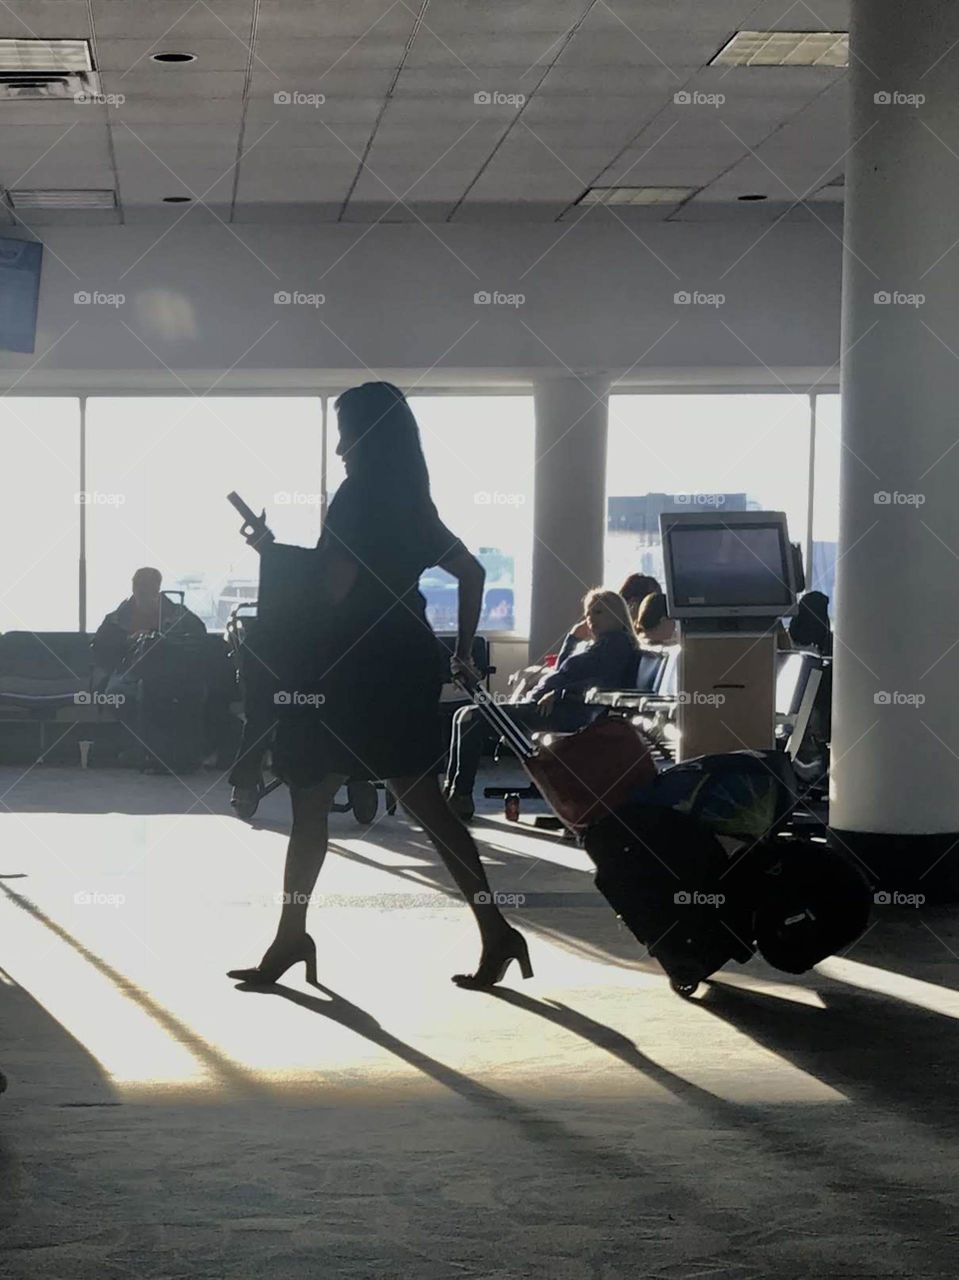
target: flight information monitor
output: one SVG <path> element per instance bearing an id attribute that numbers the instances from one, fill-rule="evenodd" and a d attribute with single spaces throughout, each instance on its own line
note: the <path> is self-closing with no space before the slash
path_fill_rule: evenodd
<path id="1" fill-rule="evenodd" d="M 739 512 L 722 518 L 706 513 L 662 513 L 661 524 L 669 617 L 678 619 L 743 616 L 776 618 L 794 610 L 796 589 L 792 547 L 789 542 L 785 514 L 775 512 Z"/>

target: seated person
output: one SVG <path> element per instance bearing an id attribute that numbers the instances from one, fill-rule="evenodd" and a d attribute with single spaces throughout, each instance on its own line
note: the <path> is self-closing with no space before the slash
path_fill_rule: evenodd
<path id="1" fill-rule="evenodd" d="M 94 687 L 117 700 L 118 719 L 128 728 L 140 748 L 145 750 L 149 766 L 158 765 L 164 770 L 184 771 L 197 765 L 206 753 L 203 747 L 203 719 L 207 714 L 207 656 L 201 645 L 207 631 L 201 620 L 188 609 L 161 594 L 162 575 L 156 568 L 142 567 L 133 576 L 131 596 L 105 617 L 93 638 Z M 164 642 L 172 637 L 185 638 L 194 642 L 188 649 L 178 645 L 175 654 L 165 651 Z M 147 635 L 158 639 L 141 648 L 138 643 Z"/>
<path id="2" fill-rule="evenodd" d="M 558 655 L 550 657 L 549 666 L 539 663 L 526 667 L 511 678 L 512 691 L 509 702 L 525 701 L 531 689 L 547 671 L 556 667 L 571 653 L 577 644 L 591 638 L 587 622 L 584 616 L 575 624 L 567 635 Z M 640 605 L 647 594 L 661 592 L 659 585 L 655 578 L 641 574 L 633 574 L 627 578 L 618 594 L 624 598 L 630 615 L 634 622 Z"/>
<path id="3" fill-rule="evenodd" d="M 619 593 L 625 600 L 631 616 L 635 622 L 641 604 L 648 595 L 654 594 L 661 595 L 662 589 L 658 581 L 653 577 L 643 574 L 631 574 L 624 582 Z"/>
<path id="4" fill-rule="evenodd" d="M 642 601 L 635 616 L 636 632 L 640 643 L 643 647 L 673 644 L 677 641 L 677 629 L 675 621 L 669 618 L 666 611 L 667 607 L 666 597 L 660 590 L 647 595 Z"/>
<path id="5" fill-rule="evenodd" d="M 822 656 L 830 656 L 832 652 L 832 636 L 828 609 L 829 599 L 824 593 L 817 591 L 808 591 L 800 598 L 796 615 L 790 619 L 788 630 L 791 641 L 796 648 L 817 650 Z"/>
<path id="6" fill-rule="evenodd" d="M 546 672 L 522 701 L 509 704 L 509 717 L 526 730 L 573 727 L 564 713 L 568 706 L 560 701 L 560 694 L 583 696 L 591 687 L 618 688 L 635 684 L 639 646 L 625 600 L 616 592 L 594 589 L 585 596 L 583 628 L 587 638 L 577 639 L 578 626 L 567 636 L 555 668 Z M 455 712 L 445 794 L 454 812 L 467 821 L 474 813 L 472 793 L 483 748 L 495 745 L 495 731 L 488 727 L 479 709 L 471 705 Z"/>
<path id="7" fill-rule="evenodd" d="M 133 574 L 131 595 L 122 601 L 118 607 L 106 616 L 95 634 L 92 644 L 94 663 L 101 677 L 109 677 L 120 670 L 141 635 L 156 633 L 164 634 L 205 635 L 207 630 L 201 620 L 186 607 L 163 596 L 161 592 L 162 576 L 158 569 L 143 566 Z"/>

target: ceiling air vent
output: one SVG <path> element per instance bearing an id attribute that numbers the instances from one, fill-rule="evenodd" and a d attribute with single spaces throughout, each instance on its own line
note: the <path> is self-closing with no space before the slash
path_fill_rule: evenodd
<path id="1" fill-rule="evenodd" d="M 115 191 L 108 189 L 9 189 L 6 194 L 11 206 L 15 210 L 84 209 L 116 209 Z"/>
<path id="2" fill-rule="evenodd" d="M 844 32 L 822 31 L 738 31 L 711 61 L 709 65 L 746 66 L 809 66 L 843 68 L 848 65 L 849 53 L 848 34 Z"/>
<path id="3" fill-rule="evenodd" d="M 0 100 L 49 99 L 66 99 L 100 93 L 99 77 L 93 67 L 89 43 L 85 40 L 0 39 Z"/>

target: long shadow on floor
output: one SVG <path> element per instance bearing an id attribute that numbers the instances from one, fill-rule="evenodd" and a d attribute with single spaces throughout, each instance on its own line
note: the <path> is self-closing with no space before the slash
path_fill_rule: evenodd
<path id="1" fill-rule="evenodd" d="M 955 906 L 924 906 L 920 909 L 879 907 L 874 910 L 872 927 L 846 954 L 857 962 L 952 990 L 959 990 L 959 909 Z"/>
<path id="2" fill-rule="evenodd" d="M 861 1107 L 911 1120 L 941 1137 L 959 1138 L 959 1021 L 885 994 L 862 992 L 814 975 L 814 987 L 826 1007 L 821 1008 L 721 982 L 711 982 L 697 1005 L 704 1014 L 719 1018 Z"/>
<path id="3" fill-rule="evenodd" d="M 857 1151 L 844 1142 L 843 1127 L 837 1127 L 838 1141 L 833 1141 L 829 1127 L 809 1126 L 809 1105 L 731 1103 L 651 1060 L 625 1035 L 562 1002 L 538 1000 L 502 987 L 489 994 L 503 1003 L 551 1022 L 611 1054 L 701 1113 L 705 1132 L 731 1132 L 743 1146 L 726 1150 L 727 1158 L 749 1161 L 757 1148 L 767 1160 L 766 1169 L 780 1171 L 796 1193 L 798 1174 L 806 1178 L 807 1194 L 853 1201 L 857 1219 L 872 1222 L 885 1236 L 893 1231 L 912 1243 L 933 1265 L 951 1245 L 941 1198 L 924 1187 L 918 1175 L 902 1177 L 876 1160 L 874 1107 L 878 1104 L 896 1115 L 898 1099 L 868 1087 L 871 1058 L 860 1035 L 868 1019 L 904 1017 L 913 1031 L 913 1011 L 897 1009 L 895 1001 L 861 999 L 839 991 L 825 1011 L 733 989 L 711 987 L 702 1003 L 704 1015 L 724 1016 L 748 1034 L 772 1023 L 784 1034 L 769 1036 L 769 1047 L 781 1052 L 780 1038 L 794 1044 L 814 1022 L 807 1016 L 819 1013 L 823 1021 L 807 1052 L 796 1057 L 797 1065 L 863 1105 L 847 1124 L 862 1125 L 864 1113 L 871 1136 Z M 648 1149 L 633 1141 L 634 1156 L 613 1151 L 560 1122 L 461 1073 L 391 1035 L 366 1011 L 321 986 L 325 1000 L 279 986 L 242 988 L 271 993 L 351 1029 L 543 1147 L 549 1156 L 571 1164 L 585 1176 L 631 1177 L 639 1186 L 662 1185 L 676 1176 Z M 731 1239 L 764 1241 L 766 1228 L 752 1216 L 726 1207 L 721 1216 Z M 860 1070 L 835 1072 L 828 1063 L 838 1045 L 854 1058 L 859 1035 Z M 690 1204 L 684 1181 L 685 1206 L 703 1225 L 716 1226 L 716 1215 L 707 1202 Z M 926 1062 L 921 1058 L 911 1065 L 915 1090 L 926 1080 L 925 1102 L 931 1102 Z M 628 1098 L 623 1101 L 622 1137 L 626 1146 L 633 1140 Z M 918 1020 L 931 1035 L 940 1019 L 927 1013 Z M 904 1029 L 892 1027 L 888 1044 Z M 806 1022 L 794 1020 L 796 1010 L 807 1015 Z M 860 1087 L 850 1087 L 855 1074 Z"/>
<path id="4" fill-rule="evenodd" d="M 0 1097 L 0 1114 L 3 1122 L 0 1134 L 0 1231 L 16 1222 L 24 1198 L 35 1193 L 35 1153 L 24 1145 L 18 1131 L 18 1116 L 22 1106 L 111 1107 L 118 1104 L 110 1078 L 92 1055 L 34 997 L 9 974 L 0 969 L 0 1022 L 4 1029 L 0 1069 L 7 1078 L 7 1090 Z"/>
<path id="5" fill-rule="evenodd" d="M 820 1194 L 856 1197 L 858 1215 L 876 1222 L 877 1231 L 897 1230 L 908 1240 L 919 1230 L 933 1261 L 951 1246 L 941 1198 L 876 1162 L 873 1136 L 864 1161 L 834 1142 L 822 1142 L 822 1131 L 808 1125 L 808 1104 L 796 1106 L 729 1102 L 649 1059 L 628 1036 L 559 1001 L 536 999 L 503 987 L 489 993 L 502 1002 L 539 1017 L 582 1038 L 631 1067 L 703 1113 L 704 1127 L 739 1132 L 744 1142 L 742 1159 L 749 1159 L 749 1149 L 757 1145 L 780 1169 L 805 1172 Z M 869 1011 L 863 998 L 838 989 L 824 1011 L 728 986 L 710 985 L 698 1008 L 720 1017 L 782 1056 L 792 1056 L 799 1067 L 862 1105 L 872 1123 L 875 1107 L 898 1115 L 901 1097 L 922 1103 L 920 1121 L 938 1102 L 941 1079 L 934 1088 L 930 1060 L 902 1055 L 904 1028 L 895 1025 L 901 1016 L 915 1032 L 913 1014 L 918 1013 L 925 1032 L 935 1040 L 940 1019 L 932 1014 L 898 1006 L 898 1002 L 875 998 Z M 869 1021 L 881 1021 L 888 1016 L 886 1047 L 896 1044 L 899 1088 L 890 1095 L 871 1079 L 873 1059 L 861 1034 Z M 959 1074 L 955 1060 L 959 1028 L 936 1061 L 951 1054 L 951 1076 Z M 857 1071 L 832 1066 L 837 1046 L 857 1067 Z M 783 1043 L 805 1045 L 802 1054 L 790 1054 Z M 894 1065 L 887 1061 L 877 1074 Z"/>
<path id="6" fill-rule="evenodd" d="M 240 983 L 236 989 L 280 998 L 348 1028 L 485 1112 L 487 1118 L 511 1127 L 517 1136 L 537 1145 L 542 1153 L 542 1163 L 558 1162 L 580 1178 L 603 1179 L 619 1182 L 627 1179 L 636 1186 L 638 1199 L 648 1210 L 655 1198 L 675 1205 L 677 1195 L 682 1200 L 684 1222 L 707 1230 L 715 1227 L 716 1214 L 708 1203 L 688 1199 L 688 1183 L 684 1176 L 677 1176 L 672 1159 L 655 1161 L 652 1154 L 630 1140 L 629 1116 L 624 1116 L 618 1146 L 591 1138 L 583 1132 L 478 1081 L 415 1048 L 387 1031 L 371 1014 L 319 983 L 316 988 L 323 996 L 310 996 L 279 984 L 260 986 Z M 728 1118 L 731 1111 L 726 1104 L 646 1059 L 637 1049 L 634 1066 L 655 1075 L 655 1079 L 678 1096 L 694 1100 Z M 724 1229 L 742 1236 L 754 1228 L 746 1206 L 724 1210 Z M 496 1144 L 502 1160 L 510 1160 L 509 1140 Z M 601 1032 L 617 1035 L 607 1027 Z"/>
<path id="7" fill-rule="evenodd" d="M 647 957 L 646 949 L 631 935 L 593 885 L 593 873 L 511 852 L 498 844 L 492 851 L 483 845 L 484 828 L 474 830 L 487 868 L 494 890 L 505 893 L 522 892 L 526 902 L 518 908 L 508 908 L 512 921 L 525 931 L 547 937 L 552 941 L 588 958 L 613 959 L 620 965 L 658 973 L 658 965 Z M 458 905 L 463 900 L 437 855 L 429 851 L 435 861 L 419 861 L 409 865 L 397 865 L 347 847 L 333 833 L 330 840 L 330 852 L 350 862 L 405 880 L 419 889 L 428 888 L 445 895 Z M 385 847 L 396 853 L 392 844 Z"/>
<path id="8" fill-rule="evenodd" d="M 376 1046 L 385 1050 L 467 1101 L 479 1105 L 499 1119 L 518 1126 L 527 1137 L 550 1148 L 560 1158 L 582 1162 L 617 1177 L 635 1176 L 641 1169 L 633 1160 L 593 1143 L 556 1121 L 506 1096 L 413 1047 L 388 1031 L 368 1012 L 322 984 L 314 984 L 322 996 L 311 996 L 280 984 L 264 986 L 240 982 L 236 990 L 280 998 L 349 1029 Z"/>
<path id="9" fill-rule="evenodd" d="M 73 950 L 79 960 L 88 964 L 149 1016 L 173 1039 L 182 1045 L 205 1067 L 220 1086 L 253 1097 L 268 1092 L 252 1071 L 221 1053 L 188 1025 L 174 1015 L 38 907 L 26 896 L 16 892 L 0 881 L 0 893 Z"/>

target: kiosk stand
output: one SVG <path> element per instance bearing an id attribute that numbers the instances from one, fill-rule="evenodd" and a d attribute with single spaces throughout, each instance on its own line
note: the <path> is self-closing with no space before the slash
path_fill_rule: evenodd
<path id="1" fill-rule="evenodd" d="M 774 748 L 778 629 L 782 618 L 796 612 L 796 593 L 803 588 L 798 549 L 790 543 L 784 512 L 739 512 L 726 515 L 696 512 L 660 514 L 668 612 L 680 628 L 679 685 L 677 726 L 679 734 L 678 760 L 687 760 L 700 755 L 746 749 L 761 750 Z"/>

